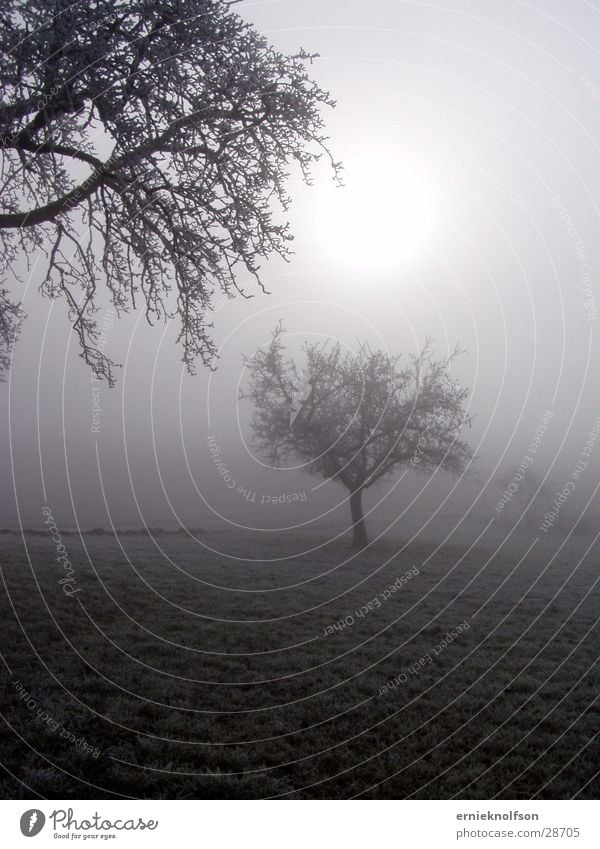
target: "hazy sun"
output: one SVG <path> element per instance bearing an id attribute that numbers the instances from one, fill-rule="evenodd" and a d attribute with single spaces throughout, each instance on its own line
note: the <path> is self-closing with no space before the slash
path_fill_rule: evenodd
<path id="1" fill-rule="evenodd" d="M 319 199 L 318 225 L 321 239 L 336 262 L 345 264 L 359 270 L 381 270 L 405 264 L 424 250 L 431 237 L 436 215 L 436 206 L 430 177 L 417 160 L 403 155 L 374 150 L 369 157 L 365 154 L 344 160 L 343 187 L 325 189 Z"/>

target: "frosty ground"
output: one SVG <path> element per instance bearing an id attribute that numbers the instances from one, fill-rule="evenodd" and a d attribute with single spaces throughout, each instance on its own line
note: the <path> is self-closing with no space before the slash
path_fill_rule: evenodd
<path id="1" fill-rule="evenodd" d="M 76 535 L 63 538 L 70 565 L 70 584 L 48 536 L 3 534 L 1 623 L 4 679 L 0 739 L 0 796 L 30 798 L 351 798 L 592 798 L 596 792 L 593 741 L 597 721 L 593 675 L 598 547 L 575 537 L 560 551 L 551 542 L 511 541 L 511 546 L 457 545 L 387 539 L 356 555 L 343 538 L 327 544 L 325 535 L 246 534 L 223 530 L 196 535 Z"/>

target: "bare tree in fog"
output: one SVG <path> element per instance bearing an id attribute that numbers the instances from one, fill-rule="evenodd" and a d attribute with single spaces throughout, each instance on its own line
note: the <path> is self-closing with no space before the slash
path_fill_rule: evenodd
<path id="1" fill-rule="evenodd" d="M 184 361 L 191 370 L 196 357 L 209 366 L 216 356 L 207 318 L 215 291 L 230 296 L 241 292 L 236 273 L 245 268 L 260 286 L 259 261 L 271 253 L 288 256 L 289 226 L 272 219 L 274 199 L 287 209 L 289 198 L 284 187 L 289 163 L 296 163 L 308 182 L 311 165 L 327 150 L 319 108 L 334 103 L 306 74 L 311 55 L 284 56 L 271 48 L 264 38 L 230 11 L 231 3 L 220 0 L 100 0 L 90 3 L 61 0 L 5 0 L 1 14 L 0 40 L 1 228 L 3 269 L 13 271 L 17 256 L 42 248 L 48 259 L 40 290 L 51 297 L 63 296 L 81 347 L 81 355 L 97 375 L 113 382 L 112 364 L 98 348 L 95 297 L 99 282 L 103 281 L 118 312 L 142 304 L 149 322 L 178 315 Z M 0 289 L 0 343 L 9 351 L 18 332 L 20 313 L 5 290 Z"/>
<path id="2" fill-rule="evenodd" d="M 305 366 L 301 371 L 293 358 L 285 358 L 284 329 L 280 323 L 273 333 L 271 342 L 245 361 L 249 372 L 248 385 L 240 397 L 250 400 L 254 407 L 252 426 L 260 449 L 271 464 L 281 466 L 293 459 L 305 464 L 307 471 L 339 482 L 348 490 L 353 530 L 353 546 L 363 549 L 368 543 L 362 505 L 363 492 L 403 466 L 427 475 L 440 468 L 459 474 L 464 470 L 472 456 L 471 448 L 458 437 L 462 427 L 471 421 L 464 407 L 469 392 L 450 376 L 449 367 L 459 351 L 442 360 L 433 358 L 431 340 L 401 368 L 399 355 L 391 356 L 362 342 L 357 352 L 349 352 L 338 342 L 304 343 Z"/>

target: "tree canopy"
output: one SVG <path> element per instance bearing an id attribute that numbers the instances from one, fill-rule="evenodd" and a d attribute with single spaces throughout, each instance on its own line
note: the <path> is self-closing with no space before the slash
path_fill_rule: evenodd
<path id="1" fill-rule="evenodd" d="M 113 380 L 112 362 L 96 345 L 99 333 L 95 320 L 97 287 L 106 283 L 112 303 L 120 313 L 141 302 L 149 322 L 178 315 L 184 361 L 191 370 L 197 359 L 210 366 L 216 357 L 208 318 L 214 293 L 242 294 L 238 272 L 245 268 L 260 287 L 259 260 L 271 254 L 289 255 L 289 224 L 275 220 L 274 205 L 286 210 L 290 201 L 285 186 L 290 166 L 296 164 L 308 182 L 312 165 L 324 153 L 329 159 L 320 108 L 334 102 L 308 75 L 309 54 L 282 55 L 220 0 L 6 0 L 0 15 L 0 79 L 2 87 L 0 110 L 1 168 L 0 240 L 4 276 L 14 274 L 18 257 L 42 248 L 48 260 L 39 286 L 46 295 L 64 297 L 84 358 L 98 376 Z M 0 291 L 0 338 L 5 366 L 23 314 L 4 287 Z"/>
<path id="2" fill-rule="evenodd" d="M 407 466 L 420 473 L 430 474 L 438 467 L 459 475 L 473 456 L 470 447 L 459 436 L 462 428 L 471 421 L 465 405 L 470 392 L 451 376 L 449 369 L 459 350 L 442 359 L 434 358 L 430 340 L 402 366 L 400 357 L 361 343 L 355 352 L 343 349 L 341 342 L 305 343 L 303 349 L 304 367 L 286 355 L 283 326 L 279 324 L 273 333 L 270 343 L 246 360 L 248 383 L 241 395 L 253 403 L 252 426 L 259 449 L 272 465 L 281 467 L 292 459 L 300 461 L 307 471 L 338 482 L 349 491 L 355 545 L 362 548 L 367 542 L 361 499 L 364 491 L 393 473 L 401 466 Z"/>

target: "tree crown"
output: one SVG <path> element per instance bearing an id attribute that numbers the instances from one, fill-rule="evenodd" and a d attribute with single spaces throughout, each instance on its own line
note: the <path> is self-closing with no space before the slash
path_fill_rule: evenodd
<path id="1" fill-rule="evenodd" d="M 112 380 L 111 361 L 95 346 L 99 331 L 94 319 L 96 290 L 100 279 L 107 284 L 113 305 L 122 312 L 141 299 L 149 322 L 176 315 L 180 318 L 184 361 L 191 370 L 197 358 L 209 366 L 215 357 L 207 316 L 215 290 L 230 296 L 241 291 L 237 273 L 244 268 L 260 286 L 259 261 L 273 252 L 287 258 L 291 236 L 286 225 L 273 219 L 273 202 L 288 207 L 285 184 L 290 164 L 297 164 L 308 181 L 312 164 L 327 150 L 320 108 L 334 103 L 307 75 L 308 53 L 285 56 L 272 49 L 263 37 L 229 10 L 231 4 L 222 0 L 94 0 L 82 4 L 63 0 L 9 0 L 4 6 L 0 31 L 0 78 L 3 93 L 0 106 L 1 178 L 0 234 L 5 272 L 22 252 L 43 247 L 49 260 L 40 287 L 45 294 L 65 297 L 83 356 L 98 375 Z M 0 290 L 0 335 L 6 346 L 14 342 L 19 317 L 5 290 Z"/>
<path id="2" fill-rule="evenodd" d="M 280 466 L 294 459 L 302 461 L 308 471 L 337 480 L 351 491 L 368 488 L 394 471 L 399 465 L 409 465 L 418 472 L 427 473 L 438 467 L 458 474 L 464 470 L 472 455 L 471 449 L 459 436 L 461 429 L 472 421 L 465 407 L 469 392 L 450 376 L 449 366 L 460 350 L 441 360 L 433 358 L 431 340 L 402 367 L 401 358 L 361 343 L 355 352 L 345 350 L 340 342 L 304 343 L 305 368 L 301 371 L 294 359 L 285 357 L 284 328 L 279 324 L 267 346 L 259 349 L 245 362 L 249 373 L 248 385 L 240 395 L 253 403 L 252 427 L 260 450 L 272 464 Z"/>

